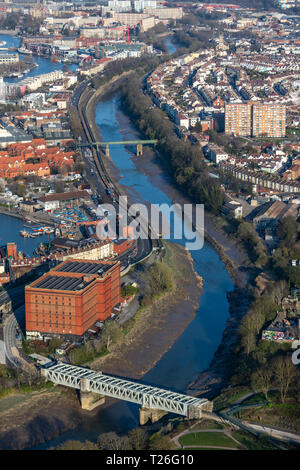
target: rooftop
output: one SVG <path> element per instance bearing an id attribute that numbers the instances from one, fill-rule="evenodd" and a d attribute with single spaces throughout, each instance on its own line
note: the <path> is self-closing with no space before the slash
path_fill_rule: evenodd
<path id="1" fill-rule="evenodd" d="M 111 264 L 101 263 L 94 263 L 78 261 L 70 261 L 68 262 L 57 269 L 58 272 L 74 273 L 91 274 L 102 274 L 106 271 L 107 271 L 111 268 Z"/>
<path id="2" fill-rule="evenodd" d="M 33 287 L 38 288 L 44 289 L 65 290 L 69 290 L 74 291 L 83 289 L 89 282 L 84 282 L 83 278 L 73 277 L 68 277 L 51 275 L 47 275 L 46 277 L 41 278 L 39 282 Z M 91 277 L 91 282 L 93 279 Z"/>

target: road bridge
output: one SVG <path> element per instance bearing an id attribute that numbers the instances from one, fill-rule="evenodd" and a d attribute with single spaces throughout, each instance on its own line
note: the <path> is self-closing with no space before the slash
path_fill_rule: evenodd
<path id="1" fill-rule="evenodd" d="M 144 384 L 135 381 L 104 374 L 93 370 L 60 362 L 61 363 L 51 363 L 41 368 L 41 374 L 48 380 L 60 385 L 74 388 L 81 391 L 84 394 L 89 392 L 100 395 L 101 399 L 106 396 L 127 401 L 141 405 L 140 416 L 141 424 L 144 424 L 150 418 L 155 421 L 165 414 L 169 412 L 185 416 L 189 418 L 200 418 L 202 414 L 202 410 L 211 411 L 213 404 L 204 398 L 199 398 Z"/>
<path id="2" fill-rule="evenodd" d="M 105 147 L 105 155 L 109 157 L 109 146 L 112 145 L 136 145 L 137 151 L 137 156 L 143 155 L 143 145 L 156 145 L 158 141 L 157 139 L 148 140 L 139 140 L 123 141 L 101 142 L 103 141 L 89 142 L 78 144 L 79 147 L 95 146 L 99 151 L 99 147 Z"/>

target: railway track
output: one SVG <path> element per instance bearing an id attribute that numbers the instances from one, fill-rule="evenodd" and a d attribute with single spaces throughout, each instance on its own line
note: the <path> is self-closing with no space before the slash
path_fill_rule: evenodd
<path id="1" fill-rule="evenodd" d="M 83 93 L 82 93 L 78 103 L 78 107 L 79 115 L 83 130 L 85 135 L 85 139 L 87 143 L 92 143 L 96 141 L 92 130 L 86 115 L 86 106 L 93 93 L 93 92 L 89 90 L 87 95 L 85 95 L 85 89 Z M 113 183 L 106 170 L 99 150 L 91 145 L 91 149 L 98 172 L 103 185 L 104 189 L 108 189 L 112 190 L 116 196 L 119 196 L 119 192 Z M 81 100 L 86 100 L 84 105 Z"/>
<path id="2" fill-rule="evenodd" d="M 80 120 L 82 127 L 83 133 L 81 142 L 93 143 L 97 140 L 95 137 L 86 113 L 87 106 L 93 94 L 93 90 L 88 90 L 87 86 L 81 85 L 80 96 L 77 100 L 75 105 L 78 110 Z M 114 203 L 114 199 L 119 198 L 120 194 L 114 183 L 109 176 L 102 159 L 102 155 L 101 151 L 93 146 L 91 146 L 91 151 L 97 170 L 102 188 L 106 198 L 110 200 Z M 131 264 L 135 264 L 146 258 L 152 251 L 153 247 L 153 243 L 151 239 L 151 232 L 150 227 L 146 222 L 141 224 L 141 229 L 146 235 L 146 239 L 138 239 L 135 244 L 137 248 L 137 255 L 132 259 Z M 157 245 L 161 248 L 161 241 L 157 240 Z M 110 193 L 106 191 L 110 189 Z M 125 209 L 127 212 L 127 207 Z"/>

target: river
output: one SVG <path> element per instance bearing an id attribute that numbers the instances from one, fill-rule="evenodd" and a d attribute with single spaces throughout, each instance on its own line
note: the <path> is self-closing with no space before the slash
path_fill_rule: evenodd
<path id="1" fill-rule="evenodd" d="M 0 246 L 4 246 L 9 242 L 13 242 L 13 241 L 17 243 L 17 250 L 20 251 L 28 256 L 32 256 L 34 251 L 39 245 L 41 243 L 48 243 L 49 239 L 48 235 L 41 235 L 35 238 L 25 238 L 20 235 L 21 230 L 26 230 L 31 232 L 31 229 L 26 227 L 27 224 L 20 219 L 11 216 L 0 214 Z M 38 224 L 33 224 L 32 223 L 33 227 L 38 226 Z M 50 239 L 54 237 L 51 234 Z M 39 224 L 42 225 L 47 225 L 45 224 Z"/>
<path id="2" fill-rule="evenodd" d="M 172 36 L 167 36 L 165 40 L 164 41 L 165 46 L 167 47 L 168 51 L 169 54 L 173 54 L 177 49 L 179 46 L 178 44 L 172 41 Z"/>

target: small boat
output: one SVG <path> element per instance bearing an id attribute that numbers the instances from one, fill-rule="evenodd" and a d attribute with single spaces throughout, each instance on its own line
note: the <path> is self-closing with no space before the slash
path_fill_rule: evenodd
<path id="1" fill-rule="evenodd" d="M 0 41 L 0 46 L 5 46 L 6 45 L 6 41 Z"/>
<path id="2" fill-rule="evenodd" d="M 32 51 L 23 47 L 21 47 L 17 49 L 19 53 L 26 55 L 32 55 Z"/>

